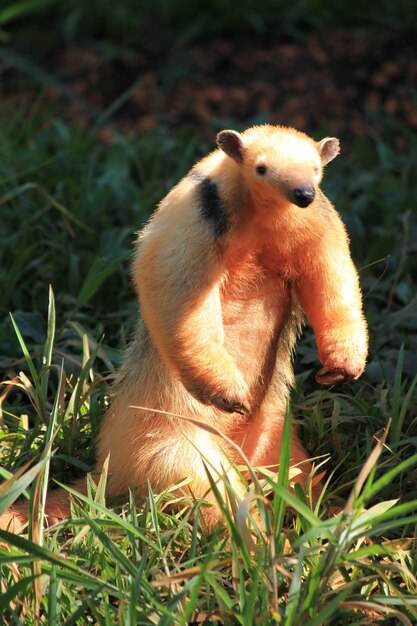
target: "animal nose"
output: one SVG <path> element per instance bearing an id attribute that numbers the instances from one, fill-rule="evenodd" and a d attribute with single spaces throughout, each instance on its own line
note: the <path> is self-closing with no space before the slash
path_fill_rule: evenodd
<path id="1" fill-rule="evenodd" d="M 310 186 L 301 186 L 294 189 L 293 192 L 294 203 L 298 206 L 303 208 L 306 207 L 312 203 L 315 197 L 315 189 Z"/>

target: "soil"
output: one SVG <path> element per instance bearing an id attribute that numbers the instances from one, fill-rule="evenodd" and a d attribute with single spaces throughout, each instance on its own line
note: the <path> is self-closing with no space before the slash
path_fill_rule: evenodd
<path id="1" fill-rule="evenodd" d="M 407 126 L 417 130 L 417 105 L 415 87 L 417 80 L 417 55 L 414 41 L 389 31 L 350 28 L 327 34 L 313 34 L 301 43 L 276 42 L 254 46 L 219 39 L 169 56 L 157 71 L 154 63 L 139 52 L 106 62 L 93 48 L 67 48 L 55 55 L 46 69 L 58 82 L 44 80 L 42 106 L 47 106 L 52 101 L 62 107 L 63 116 L 89 127 L 106 111 L 100 132 L 104 141 L 110 140 L 115 128 L 133 132 L 165 125 L 172 129 L 191 127 L 204 137 L 211 140 L 215 131 L 226 126 L 244 126 L 265 122 L 288 125 L 310 132 L 314 129 L 320 129 L 348 140 L 354 136 L 365 136 L 369 131 L 369 113 L 392 115 Z M 32 86 L 17 87 L 15 59 L 6 57 L 0 63 L 0 78 L 3 88 L 3 102 L 33 101 L 39 91 Z M 109 106 L 113 106 L 113 114 L 109 115 Z"/>

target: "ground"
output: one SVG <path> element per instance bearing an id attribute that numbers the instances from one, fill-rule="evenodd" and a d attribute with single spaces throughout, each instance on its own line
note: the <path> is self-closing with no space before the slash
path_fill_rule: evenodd
<path id="1" fill-rule="evenodd" d="M 39 84 L 34 85 L 30 66 L 22 66 L 21 58 L 7 52 L 0 64 L 0 72 L 5 100 L 20 103 L 24 94 L 33 104 L 43 83 L 43 106 L 47 107 L 52 101 L 62 108 L 64 117 L 76 120 L 87 127 L 99 119 L 103 140 L 110 139 L 115 123 L 119 129 L 133 132 L 162 125 L 172 128 L 192 127 L 210 141 L 216 129 L 232 123 L 244 125 L 261 122 L 289 125 L 305 131 L 321 128 L 346 140 L 369 133 L 369 113 L 377 114 L 374 120 L 376 130 L 378 114 L 390 113 L 413 129 L 417 129 L 417 113 L 414 86 L 417 76 L 417 60 L 412 36 L 374 28 L 350 28 L 338 30 L 329 34 L 313 33 L 301 42 L 276 41 L 255 46 L 218 39 L 176 51 L 157 64 L 141 52 L 128 50 L 106 58 L 97 46 L 67 47 L 52 54 L 43 69 L 50 73 L 34 75 Z M 31 73 L 31 82 L 16 76 L 16 68 Z M 403 139 L 398 138 L 399 148 Z"/>

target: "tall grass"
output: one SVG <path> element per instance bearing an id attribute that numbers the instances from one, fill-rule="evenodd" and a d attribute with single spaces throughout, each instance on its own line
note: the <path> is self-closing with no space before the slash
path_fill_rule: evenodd
<path id="1" fill-rule="evenodd" d="M 172 490 L 156 495 L 149 488 L 149 498 L 138 506 L 132 493 L 115 512 L 105 501 L 106 467 L 97 488 L 90 482 L 89 496 L 77 495 L 71 519 L 42 531 L 48 464 L 60 430 L 64 430 L 66 421 L 78 419 L 73 411 L 79 391 L 76 385 L 67 396 L 60 391 L 66 377 L 62 367 L 58 370 L 59 384 L 50 398 L 43 396 L 42 379 L 51 366 L 47 364 L 38 372 L 21 336 L 18 337 L 31 375 L 22 378 L 35 406 L 49 425 L 38 432 L 37 449 L 41 459 L 32 469 L 5 482 L 0 493 L 0 514 L 34 480 L 30 510 L 29 537 L 0 530 L 2 579 L 0 606 L 6 624 L 34 624 L 46 619 L 48 624 L 96 623 L 101 624 L 161 624 L 216 623 L 308 625 L 352 623 L 352 616 L 393 617 L 408 625 L 417 619 L 416 581 L 411 549 L 417 517 L 417 499 L 402 503 L 397 497 L 382 501 L 377 496 L 417 466 L 417 454 L 378 470 L 377 462 L 386 445 L 387 431 L 375 438 L 371 451 L 356 479 L 340 514 L 321 517 L 307 494 L 297 487 L 293 492 L 289 458 L 291 413 L 288 409 L 280 454 L 280 469 L 277 477 L 260 468 L 261 481 L 255 478 L 244 501 L 238 502 L 231 491 L 229 507 L 210 478 L 220 507 L 225 513 L 227 535 L 221 528 L 208 538 L 203 535 L 195 505 L 186 494 L 181 498 Z M 87 411 L 94 381 L 87 382 L 94 361 L 85 354 L 78 384 L 84 387 L 84 407 Z M 52 295 L 50 291 L 50 313 L 45 349 L 47 354 L 55 331 Z M 255 503 L 263 524 L 255 521 L 254 540 L 250 534 L 249 510 Z M 166 509 L 175 500 L 179 514 Z M 289 506 L 293 512 L 290 518 L 284 513 Z M 195 521 L 189 516 L 194 509 Z"/>

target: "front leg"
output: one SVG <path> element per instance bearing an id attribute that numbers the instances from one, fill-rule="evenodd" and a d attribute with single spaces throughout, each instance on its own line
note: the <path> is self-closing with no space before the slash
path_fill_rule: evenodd
<path id="1" fill-rule="evenodd" d="M 201 219 L 192 197 L 177 189 L 168 196 L 172 209 L 158 211 L 139 239 L 134 270 L 134 276 L 139 296 L 142 316 L 156 346 L 161 355 L 189 392 L 202 403 L 211 404 L 224 411 L 246 413 L 250 410 L 247 383 L 223 343 L 223 326 L 220 293 L 220 284 L 225 271 L 218 241 L 206 222 Z M 188 203 L 179 206 L 184 194 Z"/>
<path id="2" fill-rule="evenodd" d="M 316 380 L 322 384 L 330 384 L 355 380 L 361 375 L 364 369 L 367 355 L 368 339 L 366 322 L 363 314 L 360 288 L 357 272 L 351 259 L 346 235 L 342 223 L 335 220 L 330 231 L 324 236 L 317 247 L 306 260 L 296 289 L 301 303 L 314 330 L 320 359 L 324 367 L 316 374 Z"/>

